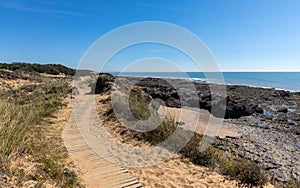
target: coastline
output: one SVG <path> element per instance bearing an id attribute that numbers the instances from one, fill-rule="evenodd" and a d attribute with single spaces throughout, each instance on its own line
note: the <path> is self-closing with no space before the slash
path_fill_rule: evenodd
<path id="1" fill-rule="evenodd" d="M 198 82 L 202 84 L 218 84 L 218 82 L 211 81 L 207 81 L 207 79 L 206 78 L 190 77 L 189 77 L 186 73 L 187 77 L 165 76 L 154 76 L 149 73 L 149 75 L 141 76 L 143 75 L 133 75 L 136 74 L 135 72 L 127 74 L 121 75 L 120 76 L 118 72 L 106 72 L 108 73 L 118 77 L 127 77 L 142 78 L 146 78 L 150 77 L 152 78 L 171 79 L 175 79 L 184 80 L 192 82 Z M 263 84 L 259 85 L 243 83 L 230 83 L 233 81 L 226 81 L 226 79 L 224 79 L 224 84 L 220 84 L 222 85 L 231 86 L 243 86 L 257 88 L 268 89 L 272 89 L 276 90 L 285 91 L 296 93 L 300 93 L 300 86 L 298 90 L 297 90 L 289 88 L 276 87 L 268 86 L 264 86 Z M 252 73 L 271 73 L 269 72 L 249 72 Z M 288 73 L 290 72 L 270 72 L 273 73 Z M 249 73 L 247 72 L 231 72 L 234 73 Z M 295 73 L 300 74 L 300 72 L 291 72 L 291 73 Z M 230 72 L 223 72 L 226 73 L 232 73 Z M 170 75 L 172 73 L 171 71 Z M 202 74 L 202 72 L 199 73 Z"/>

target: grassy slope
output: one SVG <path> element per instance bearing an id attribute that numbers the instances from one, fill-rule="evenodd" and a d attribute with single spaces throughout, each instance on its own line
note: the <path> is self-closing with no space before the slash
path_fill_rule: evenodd
<path id="1" fill-rule="evenodd" d="M 63 146 L 59 127 L 52 126 L 51 118 L 45 118 L 52 115 L 56 111 L 64 107 L 64 100 L 68 95 L 70 90 L 67 79 L 48 78 L 40 75 L 34 71 L 8 71 L 0 70 L 1 85 L 0 96 L 0 120 L 0 185 L 9 186 L 26 187 L 30 185 L 41 186 L 49 185 L 59 187 L 71 187 L 80 186 L 78 179 L 71 165 L 67 161 L 67 152 Z"/>

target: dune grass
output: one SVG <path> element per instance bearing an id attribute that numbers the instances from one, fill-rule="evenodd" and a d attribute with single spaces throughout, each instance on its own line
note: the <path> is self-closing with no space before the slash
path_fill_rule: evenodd
<path id="1" fill-rule="evenodd" d="M 151 113 L 149 109 L 149 101 L 148 103 L 144 95 L 142 95 L 142 90 L 139 88 L 135 86 L 136 87 L 133 87 L 129 96 L 129 106 L 130 110 L 134 116 L 136 118 L 140 120 L 147 120 L 151 115 Z"/>
<path id="2" fill-rule="evenodd" d="M 36 119 L 32 109 L 30 106 L 21 106 L 10 103 L 0 99 L 0 112 L 1 110 L 0 119 L 1 119 L 0 126 L 0 160 L 4 162 L 4 165 L 11 157 L 11 156 L 24 150 L 27 140 L 27 136 L 28 126 L 32 124 Z"/>
<path id="3" fill-rule="evenodd" d="M 68 85 L 67 80 L 50 78 L 43 77 L 35 73 L 34 74 L 22 72 L 22 73 L 15 72 L 20 78 L 24 78 L 32 80 L 34 84 L 25 85 L 21 86 L 17 89 L 12 89 L 5 91 L 1 91 L 0 104 L 0 172 L 0 185 L 23 187 L 25 182 L 33 181 L 37 187 L 43 187 L 45 183 L 58 187 L 81 187 L 75 172 L 72 169 L 72 165 L 67 162 L 67 152 L 62 143 L 61 136 L 61 130 L 56 127 L 51 127 L 53 123 L 45 119 L 64 106 L 63 99 L 68 96 L 70 89 Z M 28 171 L 25 164 L 29 164 L 34 167 Z"/>

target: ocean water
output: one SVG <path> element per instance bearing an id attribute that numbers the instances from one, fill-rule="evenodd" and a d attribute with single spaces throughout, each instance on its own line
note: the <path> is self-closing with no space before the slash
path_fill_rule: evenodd
<path id="1" fill-rule="evenodd" d="M 234 85 L 243 85 L 256 87 L 273 88 L 291 91 L 300 92 L 300 72 L 223 72 L 222 75 L 224 79 L 225 84 Z M 205 73 L 201 72 L 185 72 L 187 73 L 179 72 L 124 72 L 120 73 L 116 72 L 111 73 L 115 75 L 128 76 L 148 77 L 171 78 L 186 78 L 205 82 L 208 81 Z M 212 73 L 208 73 L 213 76 L 208 78 L 214 78 Z M 214 79 L 209 81 L 214 82 Z"/>

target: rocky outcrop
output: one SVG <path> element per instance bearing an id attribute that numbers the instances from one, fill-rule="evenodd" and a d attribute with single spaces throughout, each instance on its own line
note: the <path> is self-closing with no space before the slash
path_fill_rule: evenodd
<path id="1" fill-rule="evenodd" d="M 132 77 L 128 79 L 140 87 L 154 99 L 157 98 L 163 101 L 169 107 L 176 107 L 178 108 L 182 106 L 197 107 L 207 110 L 213 114 L 214 116 L 227 119 L 238 118 L 251 115 L 264 113 L 263 104 L 267 101 L 271 101 L 276 104 L 283 104 L 283 101 L 289 100 L 291 97 L 291 93 L 287 91 L 281 91 L 272 89 L 254 88 L 249 89 L 249 87 L 243 86 L 226 86 L 226 96 L 221 96 L 217 94 L 212 94 L 210 90 L 210 85 L 196 82 L 192 83 L 195 91 L 191 91 L 191 82 L 177 79 L 143 78 L 134 78 Z M 100 93 L 109 90 L 116 77 L 109 74 L 103 73 L 99 75 L 95 88 L 95 93 Z M 288 108 L 281 106 L 275 113 L 288 113 Z M 226 104 L 226 109 L 225 114 L 223 113 L 224 109 L 218 109 L 222 104 Z M 178 90 L 185 91 L 179 94 Z M 212 106 L 216 109 L 212 112 Z"/>
<path id="2" fill-rule="evenodd" d="M 100 73 L 97 78 L 96 83 L 90 83 L 89 86 L 91 89 L 91 93 L 98 94 L 102 93 L 103 92 L 109 91 L 111 89 L 112 85 L 115 80 L 115 76 L 111 75 L 113 74 L 105 73 Z"/>
<path id="3" fill-rule="evenodd" d="M 136 84 L 139 86 L 146 92 L 150 94 L 154 98 L 158 98 L 164 101 L 167 106 L 172 107 L 180 107 L 184 104 L 185 106 L 194 107 L 200 107 L 201 109 L 205 109 L 211 112 L 214 116 L 218 117 L 233 118 L 238 118 L 243 116 L 247 116 L 251 115 L 255 113 L 263 113 L 263 109 L 257 105 L 254 101 L 250 101 L 244 96 L 239 93 L 234 93 L 234 86 L 228 86 L 228 91 L 229 95 L 225 98 L 222 96 L 215 95 L 213 101 L 211 100 L 212 96 L 210 90 L 209 85 L 205 84 L 194 83 L 198 95 L 197 99 L 188 89 L 187 82 L 177 81 L 177 82 L 176 87 L 182 89 L 187 88 L 184 94 L 184 98 L 180 98 L 176 89 L 167 82 L 166 79 L 154 78 L 146 78 L 141 80 Z M 218 113 L 223 110 L 221 109 L 218 110 L 219 104 L 226 102 L 226 109 L 225 113 Z M 213 104 L 216 109 L 213 113 L 211 110 Z M 172 83 L 176 82 L 173 78 Z"/>

